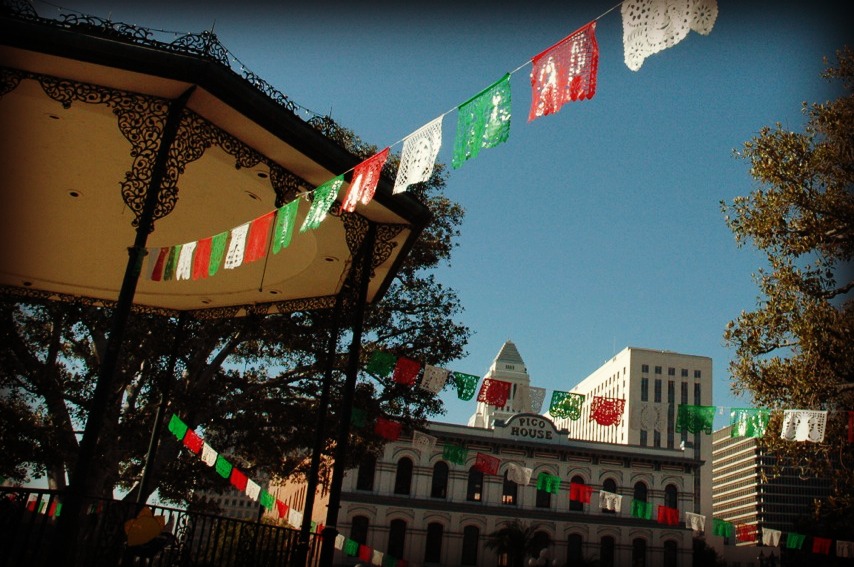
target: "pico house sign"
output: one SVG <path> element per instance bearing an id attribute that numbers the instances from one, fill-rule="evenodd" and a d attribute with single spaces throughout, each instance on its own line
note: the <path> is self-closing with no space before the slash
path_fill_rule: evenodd
<path id="1" fill-rule="evenodd" d="M 513 416 L 505 422 L 495 421 L 495 436 L 519 441 L 552 442 L 560 443 L 568 441 L 568 430 L 557 430 L 553 421 L 539 414 L 527 413 L 522 413 Z"/>

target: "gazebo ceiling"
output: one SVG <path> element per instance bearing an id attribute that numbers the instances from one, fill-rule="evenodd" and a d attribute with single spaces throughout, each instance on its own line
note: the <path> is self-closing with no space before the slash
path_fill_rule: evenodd
<path id="1" fill-rule="evenodd" d="M 200 240 L 242 225 L 295 199 L 300 199 L 297 226 L 290 246 L 263 259 L 198 280 L 150 281 L 144 265 L 134 300 L 137 307 L 170 312 L 182 311 L 237 314 L 260 304 L 270 312 L 328 306 L 341 289 L 369 222 L 379 225 L 369 302 L 382 296 L 406 254 L 430 218 L 427 209 L 410 194 L 391 195 L 391 180 L 383 177 L 374 200 L 350 213 L 338 213 L 337 204 L 316 230 L 297 232 L 311 204 L 305 193 L 357 165 L 361 161 L 297 116 L 283 95 L 272 96 L 210 55 L 200 54 L 198 44 L 164 44 L 90 26 L 61 25 L 38 18 L 0 18 L 0 249 L 0 287 L 30 296 L 73 297 L 108 303 L 117 299 L 151 169 L 170 102 L 192 88 L 170 158 L 147 247 L 166 247 Z M 348 188 L 346 182 L 339 193 L 339 202 Z"/>

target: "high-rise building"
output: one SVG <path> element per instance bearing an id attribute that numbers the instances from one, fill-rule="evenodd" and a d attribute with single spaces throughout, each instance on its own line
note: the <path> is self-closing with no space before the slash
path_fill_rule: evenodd
<path id="1" fill-rule="evenodd" d="M 586 401 L 601 397 L 626 400 L 620 423 L 612 427 L 600 427 L 590 416 L 591 403 L 583 404 L 580 419 L 574 420 L 567 418 L 556 420 L 558 427 L 568 429 L 570 438 L 655 448 L 683 449 L 689 455 L 705 462 L 694 481 L 694 502 L 698 503 L 698 509 L 692 511 L 710 518 L 712 511 L 711 487 L 712 483 L 712 443 L 705 432 L 690 433 L 676 430 L 679 405 L 708 406 L 712 404 L 712 360 L 708 357 L 676 353 L 671 351 L 627 347 L 613 357 L 568 391 L 584 395 Z"/>
<path id="2" fill-rule="evenodd" d="M 783 532 L 798 531 L 799 523 L 810 517 L 815 500 L 827 497 L 830 493 L 829 480 L 801 474 L 794 469 L 783 469 L 778 476 L 774 473 L 775 458 L 762 450 L 756 437 L 732 437 L 730 425 L 713 432 L 713 517 L 740 526 L 750 526 L 757 540 L 761 542 L 762 530 L 768 528 Z M 741 542 L 730 541 L 726 543 L 741 545 L 756 545 L 756 540 Z"/>

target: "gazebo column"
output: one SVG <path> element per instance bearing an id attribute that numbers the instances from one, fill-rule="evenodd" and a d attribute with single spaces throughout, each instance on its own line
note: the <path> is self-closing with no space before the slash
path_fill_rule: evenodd
<path id="1" fill-rule="evenodd" d="M 134 244 L 129 250 L 129 257 L 112 320 L 110 332 L 101 364 L 75 466 L 70 476 L 70 480 L 63 504 L 63 513 L 59 516 L 57 526 L 57 539 L 51 551 L 51 565 L 76 565 L 80 518 L 84 500 L 90 487 L 88 482 L 106 412 L 109 392 L 118 362 L 126 324 L 133 302 L 144 258 L 148 236 L 153 228 L 154 216 L 160 190 L 167 167 L 167 160 L 178 131 L 186 104 L 195 87 L 191 87 L 170 104 L 155 162 L 152 167 L 151 176 L 138 222 Z"/>

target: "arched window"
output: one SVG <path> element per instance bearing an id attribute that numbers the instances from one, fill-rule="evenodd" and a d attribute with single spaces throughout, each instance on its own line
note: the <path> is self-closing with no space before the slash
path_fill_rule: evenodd
<path id="1" fill-rule="evenodd" d="M 412 479 L 413 464 L 412 460 L 407 457 L 403 457 L 398 461 L 394 489 L 394 494 L 406 495 L 410 494 L 411 479 Z"/>
<path id="2" fill-rule="evenodd" d="M 518 491 L 518 485 L 515 481 L 508 479 L 508 471 L 505 471 L 504 476 L 502 499 L 502 504 L 509 505 L 517 505 Z"/>
<path id="3" fill-rule="evenodd" d="M 433 522 L 428 524 L 427 529 L 425 555 L 424 559 L 425 563 L 430 563 L 441 564 L 441 554 L 443 535 L 443 525 L 439 523 Z"/>
<path id="4" fill-rule="evenodd" d="M 470 525 L 463 528 L 463 538 L 461 560 L 461 565 L 466 566 L 475 566 L 477 565 L 480 534 L 479 528 L 472 525 Z"/>
<path id="5" fill-rule="evenodd" d="M 372 491 L 373 487 L 376 464 L 376 459 L 373 455 L 367 454 L 362 460 L 358 468 L 356 484 L 356 489 L 361 490 Z"/>
<path id="6" fill-rule="evenodd" d="M 611 536 L 603 536 L 600 541 L 600 567 L 615 567 L 615 539 Z"/>
<path id="7" fill-rule="evenodd" d="M 350 538 L 360 544 L 365 545 L 367 544 L 367 536 L 369 524 L 369 519 L 365 516 L 359 515 L 353 517 L 351 521 L 351 533 Z"/>
<path id="8" fill-rule="evenodd" d="M 631 567 L 646 567 L 646 540 L 641 538 L 635 538 L 632 543 L 632 560 Z"/>
<path id="9" fill-rule="evenodd" d="M 647 485 L 641 481 L 637 481 L 634 486 L 633 499 L 640 502 L 647 502 Z"/>
<path id="10" fill-rule="evenodd" d="M 406 533 L 406 521 L 399 519 L 391 520 L 389 531 L 389 538 L 387 550 L 388 555 L 397 559 L 403 558 L 405 537 Z"/>
<path id="11" fill-rule="evenodd" d="M 447 496 L 447 487 L 449 475 L 449 466 L 443 461 L 439 461 L 434 465 L 431 486 L 431 498 L 438 498 L 445 499 Z"/>
<path id="12" fill-rule="evenodd" d="M 616 481 L 611 478 L 607 478 L 603 483 L 603 490 L 611 493 L 616 494 L 617 492 L 617 488 Z M 601 512 L 608 514 L 615 514 L 616 510 L 603 508 Z"/>
<path id="13" fill-rule="evenodd" d="M 583 560 L 583 537 L 579 534 L 570 534 L 568 538 L 567 547 L 567 565 L 580 565 Z"/>
<path id="14" fill-rule="evenodd" d="M 663 545 L 663 567 L 677 567 L 677 554 L 678 548 L 676 542 L 672 540 L 666 540 Z"/>
<path id="15" fill-rule="evenodd" d="M 569 508 L 570 511 L 584 511 L 584 503 L 578 500 L 574 500 L 570 499 Z M 571 483 L 584 484 L 584 479 L 580 476 L 576 475 L 571 478 Z"/>
<path id="16" fill-rule="evenodd" d="M 664 505 L 671 508 L 678 508 L 678 491 L 677 487 L 673 484 L 668 484 L 665 488 L 664 501 Z"/>
<path id="17" fill-rule="evenodd" d="M 479 502 L 482 500 L 483 482 L 483 472 L 473 467 L 469 470 L 466 501 L 472 501 Z"/>

